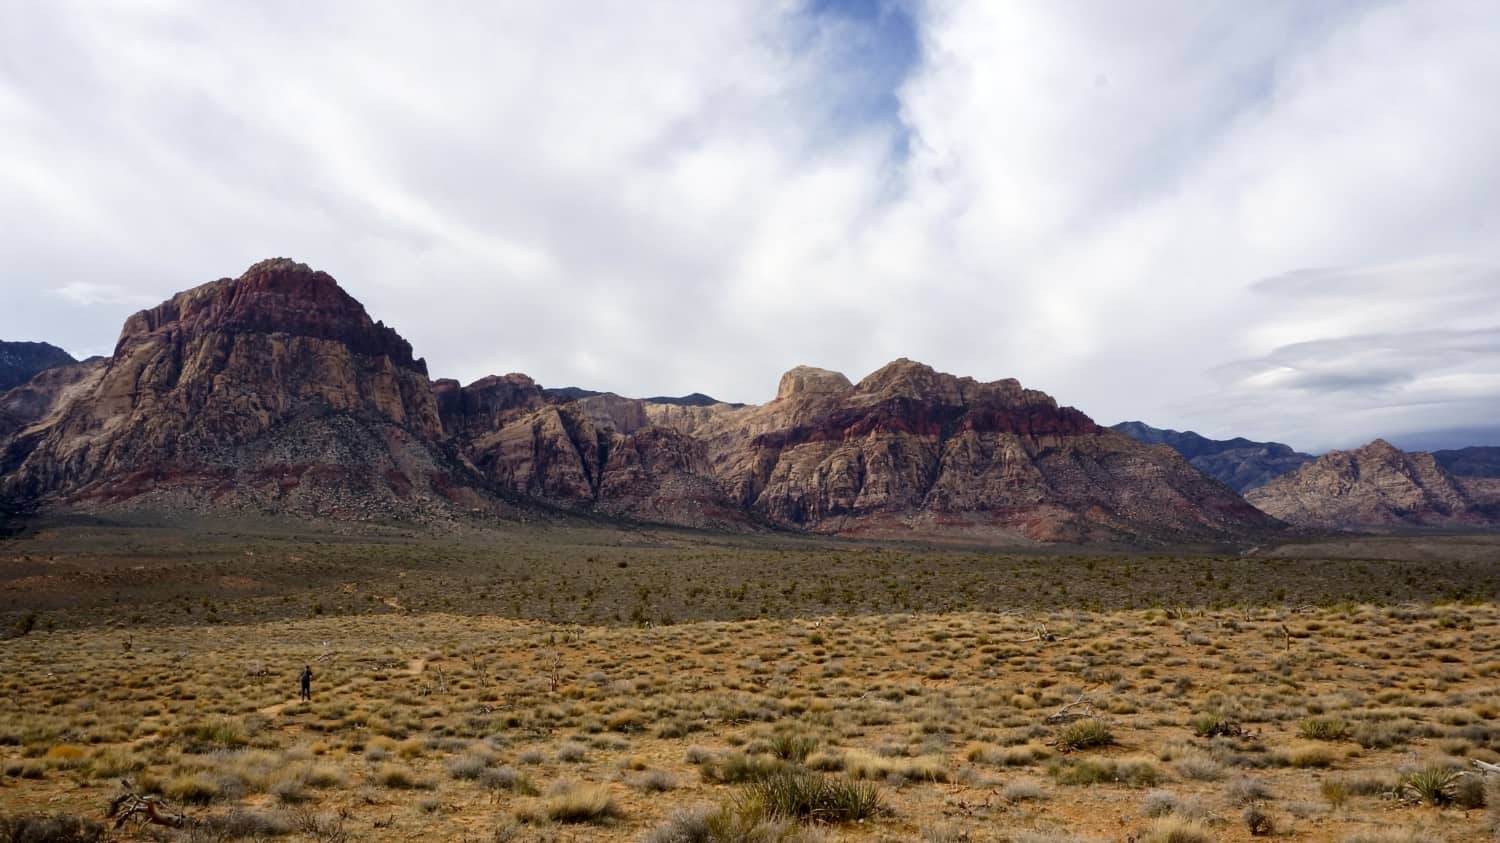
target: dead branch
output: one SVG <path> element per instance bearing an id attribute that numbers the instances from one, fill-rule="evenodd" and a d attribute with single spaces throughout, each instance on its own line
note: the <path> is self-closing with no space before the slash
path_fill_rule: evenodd
<path id="1" fill-rule="evenodd" d="M 1500 765 L 1484 762 L 1473 758 L 1472 762 L 1480 771 L 1482 775 L 1495 774 L 1500 774 Z"/>
<path id="2" fill-rule="evenodd" d="M 1065 639 L 1058 638 L 1055 634 L 1051 633 L 1045 624 L 1041 624 L 1034 628 L 1032 637 L 1021 639 L 1019 643 L 1042 642 L 1052 642 Z"/>
<path id="3" fill-rule="evenodd" d="M 1046 718 L 1046 722 L 1063 722 L 1095 716 L 1095 709 L 1091 701 L 1086 699 L 1086 694 L 1080 694 L 1075 701 L 1065 704 Z M 1073 711 L 1076 707 L 1080 711 Z"/>
<path id="4" fill-rule="evenodd" d="M 189 819 L 183 814 L 174 810 L 158 796 L 139 796 L 127 780 L 121 780 L 124 791 L 113 799 L 106 817 L 116 819 L 114 829 L 120 829 L 131 819 L 142 825 L 152 824 L 173 828 L 183 828 Z"/>

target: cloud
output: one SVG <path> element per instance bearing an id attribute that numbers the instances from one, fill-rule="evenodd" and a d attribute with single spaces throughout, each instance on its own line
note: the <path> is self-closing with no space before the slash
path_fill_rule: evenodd
<path id="1" fill-rule="evenodd" d="M 47 328 L 68 347 L 99 346 L 143 297 L 235 273 L 264 256 L 289 255 L 331 272 L 378 317 L 398 327 L 441 377 L 524 370 L 548 385 L 576 384 L 634 394 L 706 392 L 734 400 L 765 401 L 782 370 L 803 361 L 861 375 L 900 355 L 982 378 L 1016 376 L 1107 422 L 1122 418 L 1321 446 L 1375 434 L 1450 407 L 1386 411 L 1383 402 L 1484 390 L 1488 356 L 1448 345 L 1492 326 L 1500 220 L 1500 113 L 1489 107 L 1500 73 L 1490 36 L 1500 15 L 1486 2 L 1301 3 L 1149 2 L 1116 7 L 1084 2 L 645 2 L 441 6 L 355 3 L 204 8 L 196 4 L 18 4 L 0 14 L 0 260 L 6 267 L 0 337 Z"/>
<path id="2" fill-rule="evenodd" d="M 147 306 L 154 304 L 158 299 L 152 296 L 131 291 L 119 285 L 82 282 L 72 282 L 50 290 L 49 292 L 74 304 L 85 307 L 99 304 Z"/>
<path id="3" fill-rule="evenodd" d="M 1211 398 L 1215 414 L 1241 418 L 1278 416 L 1283 424 L 1300 425 L 1315 440 L 1330 418 L 1338 418 L 1341 436 L 1324 435 L 1321 444 L 1346 444 L 1379 435 L 1400 440 L 1431 439 L 1433 433 L 1451 428 L 1487 429 L 1500 406 L 1500 267 L 1453 259 L 1430 258 L 1380 266 L 1309 269 L 1263 279 L 1250 287 L 1264 302 L 1262 321 L 1245 329 L 1248 336 L 1316 337 L 1279 345 L 1262 354 L 1218 366 L 1211 371 L 1220 388 Z"/>

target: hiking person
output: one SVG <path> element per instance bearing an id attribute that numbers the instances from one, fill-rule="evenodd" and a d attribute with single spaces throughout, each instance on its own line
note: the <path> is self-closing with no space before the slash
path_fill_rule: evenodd
<path id="1" fill-rule="evenodd" d="M 309 665 L 305 665 L 303 670 L 299 676 L 300 686 L 300 700 L 310 701 L 311 697 L 311 689 L 312 672 Z"/>

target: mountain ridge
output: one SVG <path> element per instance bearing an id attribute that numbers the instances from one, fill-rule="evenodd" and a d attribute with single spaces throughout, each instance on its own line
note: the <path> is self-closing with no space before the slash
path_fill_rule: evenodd
<path id="1" fill-rule="evenodd" d="M 1402 451 L 1381 438 L 1358 448 L 1330 452 L 1246 494 L 1247 500 L 1279 519 L 1298 526 L 1322 529 L 1359 530 L 1382 530 L 1406 527 L 1488 527 L 1500 522 L 1500 511 L 1487 487 L 1462 480 L 1450 473 L 1432 453 Z"/>
<path id="2" fill-rule="evenodd" d="M 449 379 L 429 380 L 426 364 L 395 330 L 376 320 L 329 275 L 285 258 L 258 262 L 240 276 L 201 284 L 127 319 L 112 356 L 1 399 L 23 409 L 0 447 L 0 491 L 51 506 L 227 506 L 345 518 L 508 511 L 509 502 L 525 500 L 582 513 L 708 528 L 883 536 L 959 536 L 1008 541 L 1236 541 L 1281 529 L 1280 524 L 1194 469 L 1174 451 L 1143 445 L 1012 379 L 982 382 L 900 358 L 853 382 L 841 374 L 804 365 L 786 372 L 766 405 L 729 405 L 703 395 L 639 400 L 585 390 L 546 389 L 520 373 L 482 378 L 466 386 Z"/>
<path id="3" fill-rule="evenodd" d="M 1259 442 L 1240 437 L 1228 440 L 1213 440 L 1191 431 L 1186 432 L 1154 427 L 1139 421 L 1128 421 L 1112 425 L 1113 429 L 1144 443 L 1166 445 L 1181 454 L 1195 467 L 1239 493 L 1243 494 L 1314 459 L 1314 455 L 1298 452 L 1285 444 L 1274 442 Z"/>
<path id="4" fill-rule="evenodd" d="M 71 365 L 78 362 L 65 350 L 45 342 L 15 341 L 0 341 L 0 393 L 26 383 L 42 371 L 60 366 Z"/>

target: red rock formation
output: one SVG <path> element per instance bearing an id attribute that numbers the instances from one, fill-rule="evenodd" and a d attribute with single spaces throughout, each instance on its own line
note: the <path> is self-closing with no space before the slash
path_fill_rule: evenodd
<path id="1" fill-rule="evenodd" d="M 1248 493 L 1247 499 L 1269 514 L 1295 525 L 1320 528 L 1365 530 L 1415 526 L 1485 526 L 1496 522 L 1483 499 L 1476 501 L 1473 491 L 1444 469 L 1431 454 L 1403 452 L 1381 439 L 1355 450 L 1331 452 Z"/>
<path id="2" fill-rule="evenodd" d="M 298 508 L 356 513 L 410 499 L 420 504 L 440 495 L 424 477 L 454 470 L 439 449 L 443 429 L 424 364 L 394 331 L 375 321 L 327 275 L 287 259 L 258 262 L 237 279 L 222 279 L 189 290 L 128 319 L 114 353 L 87 389 L 77 390 L 45 420 L 16 435 L 6 446 L 0 461 L 6 494 L 73 501 L 132 498 L 149 491 L 195 490 L 183 495 L 195 503 L 210 497 L 257 504 L 282 500 L 299 489 Z"/>
<path id="3" fill-rule="evenodd" d="M 824 532 L 953 532 L 1015 538 L 1080 540 L 1110 538 L 1204 538 L 1242 535 L 1276 526 L 1229 491 L 1199 474 L 1169 449 L 1148 448 L 1094 424 L 1088 417 L 1010 379 L 988 383 L 941 373 L 903 358 L 852 385 L 839 374 L 801 367 L 784 375 L 777 399 L 763 406 L 719 414 L 690 428 L 707 443 L 713 471 L 735 501 L 778 525 Z"/>
<path id="4" fill-rule="evenodd" d="M 855 384 L 835 372 L 799 366 L 783 376 L 776 399 L 756 408 L 690 401 L 644 402 L 608 394 L 544 390 L 524 375 L 431 383 L 405 340 L 370 316 L 327 275 L 285 259 L 258 263 L 239 278 L 207 283 L 130 318 L 111 359 L 36 385 L 34 393 L 0 398 L 12 434 L 0 447 L 0 492 L 56 505 L 140 502 L 164 506 L 233 506 L 346 517 L 498 506 L 493 495 L 530 499 L 604 515 L 699 526 L 912 536 L 962 534 L 986 540 L 1213 540 L 1248 536 L 1277 524 L 1165 448 L 1143 446 L 1012 380 L 983 383 L 899 359 Z"/>

